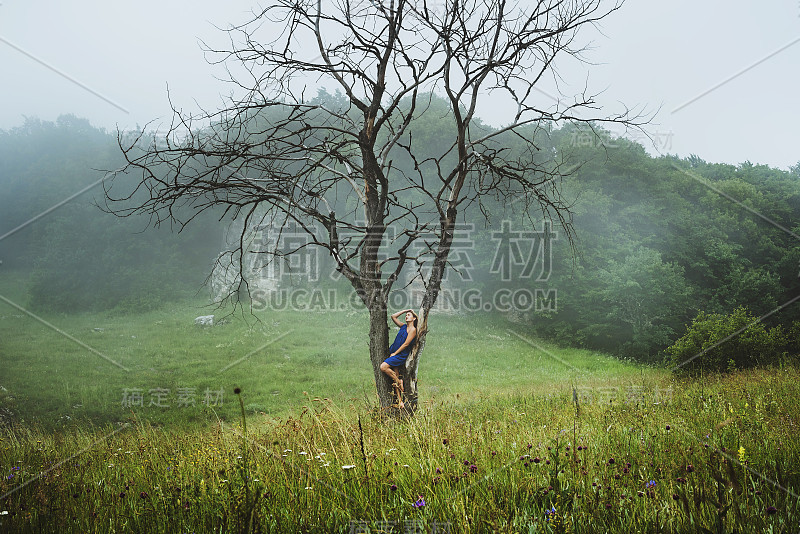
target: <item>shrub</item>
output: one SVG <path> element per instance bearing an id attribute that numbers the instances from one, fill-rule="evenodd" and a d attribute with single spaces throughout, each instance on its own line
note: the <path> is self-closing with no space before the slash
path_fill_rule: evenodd
<path id="1" fill-rule="evenodd" d="M 666 350 L 668 362 L 673 366 L 675 372 L 697 373 L 701 371 L 719 372 L 735 369 L 741 369 L 778 363 L 787 342 L 786 336 L 780 326 L 769 329 L 744 307 L 738 307 L 729 315 L 700 312 L 695 318 L 685 334 Z"/>

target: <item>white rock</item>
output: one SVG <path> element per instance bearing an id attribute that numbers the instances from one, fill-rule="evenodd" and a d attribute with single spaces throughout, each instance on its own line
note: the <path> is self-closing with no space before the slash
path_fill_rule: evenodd
<path id="1" fill-rule="evenodd" d="M 200 316 L 195 319 L 194 322 L 195 325 L 204 326 L 213 326 L 214 322 L 214 315 L 208 315 L 206 316 Z"/>

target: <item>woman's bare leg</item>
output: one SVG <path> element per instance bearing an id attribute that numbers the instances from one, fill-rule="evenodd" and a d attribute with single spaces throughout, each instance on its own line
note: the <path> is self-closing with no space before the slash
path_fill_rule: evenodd
<path id="1" fill-rule="evenodd" d="M 404 403 L 402 399 L 404 395 L 404 387 L 402 379 L 400 376 L 399 371 L 396 371 L 395 373 L 397 377 L 397 381 L 395 383 L 395 390 L 397 394 L 398 400 L 398 404 L 400 410 L 404 409 Z"/>
<path id="2" fill-rule="evenodd" d="M 404 409 L 404 404 L 402 400 L 402 396 L 404 392 L 403 387 L 403 383 L 399 377 L 399 373 L 385 362 L 383 362 L 380 367 L 381 371 L 392 379 L 394 389 L 397 395 L 398 401 L 398 405 L 400 409 Z"/>

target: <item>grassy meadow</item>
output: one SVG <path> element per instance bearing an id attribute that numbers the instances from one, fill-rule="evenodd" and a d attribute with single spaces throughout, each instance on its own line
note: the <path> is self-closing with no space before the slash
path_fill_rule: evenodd
<path id="1" fill-rule="evenodd" d="M 800 444 L 798 440 L 798 368 L 790 367 L 677 380 L 666 370 L 642 366 L 590 351 L 567 348 L 527 335 L 523 326 L 491 315 L 435 315 L 420 366 L 421 407 L 413 419 L 385 419 L 377 413 L 372 373 L 367 354 L 367 316 L 363 311 L 259 312 L 255 317 L 230 317 L 214 327 L 194 326 L 194 317 L 217 312 L 191 302 L 136 316 L 93 314 L 33 316 L 0 301 L 0 407 L 3 425 L 0 435 L 0 532 L 29 532 L 800 532 Z M 23 306 L 20 289 L 6 281 L 0 295 Z"/>

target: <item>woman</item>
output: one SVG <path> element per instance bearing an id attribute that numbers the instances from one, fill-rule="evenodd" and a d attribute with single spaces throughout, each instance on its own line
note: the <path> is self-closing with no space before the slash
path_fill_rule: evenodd
<path id="1" fill-rule="evenodd" d="M 395 313 L 391 317 L 393 321 L 400 329 L 393 343 L 389 348 L 390 354 L 388 358 L 381 364 L 380 370 L 392 379 L 394 388 L 397 395 L 399 408 L 404 410 L 404 404 L 402 398 L 404 392 L 403 383 L 399 376 L 399 368 L 404 366 L 407 358 L 410 354 L 415 342 L 416 338 L 418 319 L 416 315 L 411 309 L 406 309 Z M 399 320 L 399 316 L 405 312 L 405 324 Z"/>

